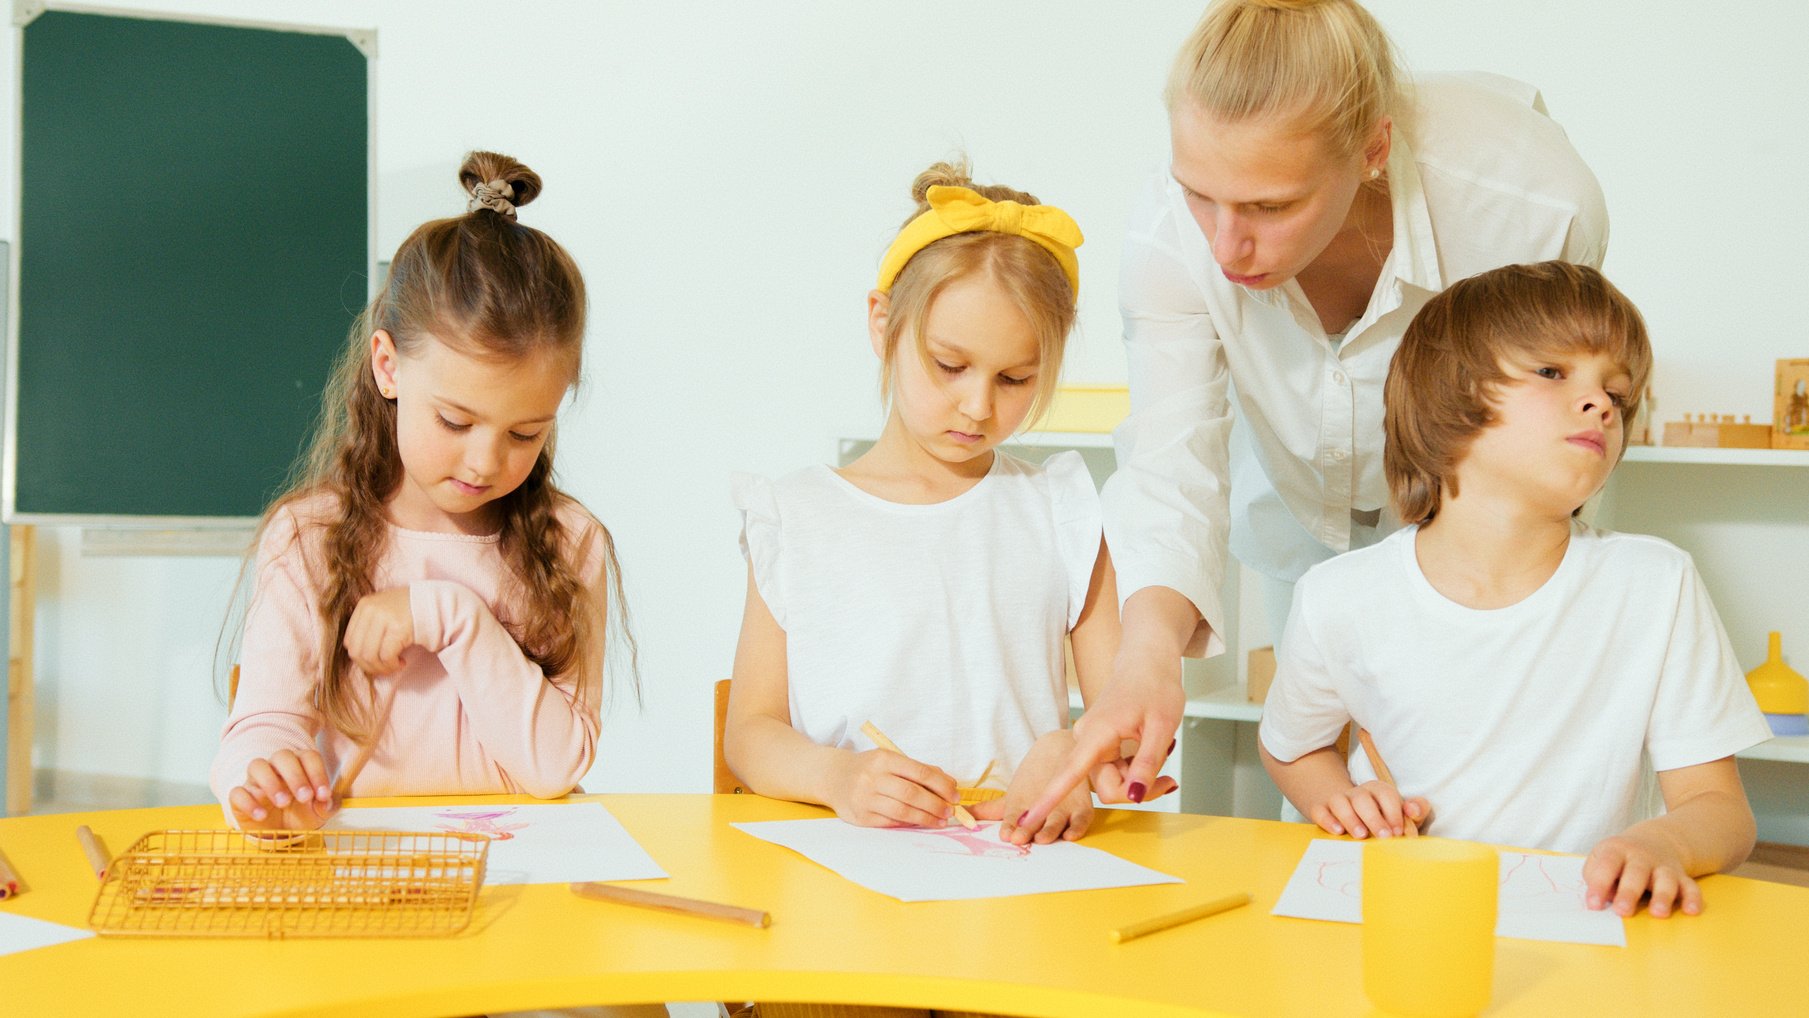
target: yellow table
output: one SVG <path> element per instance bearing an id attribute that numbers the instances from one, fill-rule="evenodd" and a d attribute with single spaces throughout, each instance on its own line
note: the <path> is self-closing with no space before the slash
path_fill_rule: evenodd
<path id="1" fill-rule="evenodd" d="M 639 887 L 769 909 L 774 925 L 761 930 L 578 899 L 562 885 L 487 886 L 470 930 L 453 938 L 406 940 L 212 940 L 96 938 L 0 958 L 0 1015 L 464 1015 L 509 1009 L 654 1000 L 770 999 L 952 1007 L 1040 1016 L 1364 1015 L 1358 926 L 1273 917 L 1268 913 L 1314 830 L 1308 826 L 1207 816 L 1108 811 L 1087 843 L 1188 879 L 1186 884 L 959 902 L 903 904 L 858 887 L 791 852 L 730 829 L 730 822 L 828 815 L 820 809 L 749 796 L 595 795 L 673 876 Z M 1809 934 L 1809 889 L 1717 875 L 1704 883 L 1709 907 L 1701 917 L 1660 921 L 1641 915 L 1627 923 L 1627 949 L 1498 940 L 1494 1015 L 1746 1015 L 1807 1013 L 1809 997 L 1803 978 Z M 213 806 L 0 819 L 0 842 L 28 889 L 0 910 L 84 927 L 96 885 L 72 833 L 86 822 L 116 852 L 150 829 L 219 825 Z M 1120 946 L 1106 937 L 1113 927 L 1237 889 L 1253 893 L 1251 906 Z M 470 801 L 466 799 L 366 800 L 367 806 Z"/>

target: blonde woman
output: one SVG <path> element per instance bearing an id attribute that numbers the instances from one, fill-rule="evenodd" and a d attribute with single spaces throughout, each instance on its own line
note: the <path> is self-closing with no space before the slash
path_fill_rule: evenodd
<path id="1" fill-rule="evenodd" d="M 1391 357 L 1416 310 L 1452 282 L 1501 265 L 1557 259 L 1599 268 L 1608 236 L 1605 204 L 1596 180 L 1530 86 L 1486 74 L 1406 81 L 1383 29 L 1355 0 L 1217 0 L 1182 47 L 1164 91 L 1172 139 L 1172 163 L 1151 180 L 1136 204 L 1126 240 L 1120 289 L 1133 412 L 1118 436 L 1118 469 L 1104 490 L 1106 533 L 1119 574 L 1124 636 L 1108 687 L 1076 729 L 1076 753 L 1027 822 L 1097 764 L 1118 758 L 1132 800 L 1151 788 L 1183 712 L 1180 658 L 1222 653 L 1225 616 L 1219 593 L 1230 554 L 1265 577 L 1271 627 L 1279 634 L 1297 578 L 1320 560 L 1376 542 L 1397 528 L 1382 470 L 1382 386 Z M 1120 739 L 1138 740 L 1135 758 L 1120 758 Z"/>

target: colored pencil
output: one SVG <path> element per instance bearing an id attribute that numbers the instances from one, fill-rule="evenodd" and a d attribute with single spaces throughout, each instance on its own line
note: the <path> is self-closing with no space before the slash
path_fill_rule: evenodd
<path id="1" fill-rule="evenodd" d="M 393 688 L 379 709 L 377 721 L 367 740 L 359 746 L 357 753 L 342 768 L 332 787 L 332 801 L 337 803 L 346 797 L 359 774 L 371 758 L 389 720 L 394 705 L 395 693 Z"/>
<path id="2" fill-rule="evenodd" d="M 1128 925 L 1111 931 L 1111 939 L 1117 943 L 1121 943 L 1240 907 L 1252 901 L 1248 893 L 1239 892 L 1187 908 Z"/>
<path id="3" fill-rule="evenodd" d="M 1398 786 L 1386 764 L 1377 750 L 1371 737 L 1366 729 L 1358 728 L 1359 741 L 1379 779 L 1399 790 Z M 1406 814 L 1403 802 L 1403 816 L 1405 837 L 1417 837 L 1419 833 L 1417 823 Z"/>
<path id="4" fill-rule="evenodd" d="M 765 928 L 771 924 L 771 915 L 765 911 L 593 882 L 572 882 L 569 886 L 572 893 L 591 899 L 669 912 L 677 914 Z"/>
<path id="5" fill-rule="evenodd" d="M 110 860 L 108 855 L 91 829 L 86 824 L 77 827 L 76 834 L 80 845 L 98 880 L 104 881 Z"/>
<path id="6" fill-rule="evenodd" d="M 880 748 L 904 756 L 908 756 L 875 726 L 869 721 L 863 723 L 860 730 Z M 968 829 L 975 829 L 978 825 L 971 813 L 957 802 L 954 806 L 953 813 L 956 820 Z"/>

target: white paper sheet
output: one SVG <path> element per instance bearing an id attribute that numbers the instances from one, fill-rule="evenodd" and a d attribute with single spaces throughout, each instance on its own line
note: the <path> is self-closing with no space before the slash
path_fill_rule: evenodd
<path id="1" fill-rule="evenodd" d="M 1621 918 L 1610 910 L 1593 911 L 1586 907 L 1582 856 L 1538 855 L 1502 850 L 1500 854 L 1501 883 L 1496 930 L 1498 937 L 1625 947 L 1625 930 Z M 1272 911 L 1275 915 L 1356 923 L 1361 923 L 1361 842 L 1317 839 L 1311 842 Z"/>
<path id="2" fill-rule="evenodd" d="M 982 822 L 975 832 L 953 825 L 945 829 L 909 828 L 886 829 L 857 827 L 834 818 L 733 824 L 738 829 L 759 839 L 789 848 L 861 886 L 906 902 L 969 899 L 1184 882 L 1178 878 L 1138 865 L 1094 848 L 1069 842 L 1035 846 L 1028 851 L 998 840 L 997 822 Z"/>
<path id="3" fill-rule="evenodd" d="M 0 912 L 0 956 L 59 944 L 95 936 L 94 931 L 72 927 L 30 917 Z M 0 992 L 0 1000 L 4 1000 L 4 994 Z"/>
<path id="4" fill-rule="evenodd" d="M 339 813 L 326 826 L 331 829 L 421 831 L 448 831 L 485 834 L 491 838 L 485 881 L 490 884 L 516 884 L 653 879 L 669 876 L 600 803 L 531 805 L 467 805 L 349 808 Z"/>

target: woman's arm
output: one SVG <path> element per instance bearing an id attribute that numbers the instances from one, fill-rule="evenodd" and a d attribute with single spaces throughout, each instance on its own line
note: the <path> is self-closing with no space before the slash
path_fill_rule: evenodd
<path id="1" fill-rule="evenodd" d="M 759 795 L 828 805 L 847 821 L 867 826 L 917 825 L 943 826 L 959 798 L 954 779 L 940 770 L 883 749 L 863 753 L 819 745 L 791 726 L 785 635 L 762 597 L 750 566 L 743 625 L 735 659 L 724 739 L 724 757 L 735 774 Z"/>

